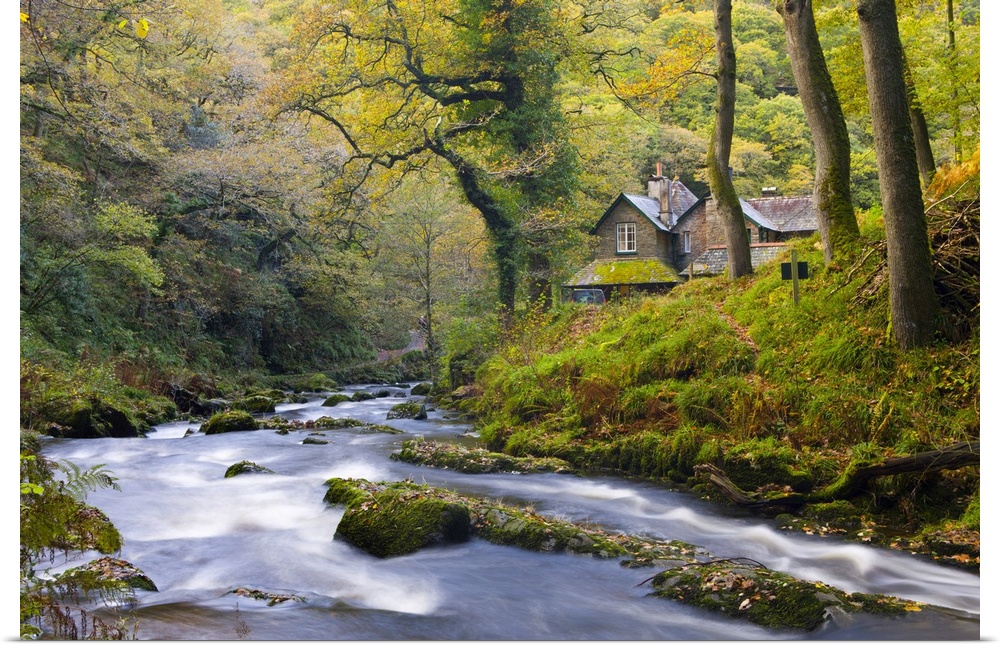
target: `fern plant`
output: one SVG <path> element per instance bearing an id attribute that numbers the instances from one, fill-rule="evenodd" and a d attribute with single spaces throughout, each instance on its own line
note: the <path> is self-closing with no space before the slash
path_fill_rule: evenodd
<path id="1" fill-rule="evenodd" d="M 67 461 L 50 461 L 39 455 L 36 440 L 28 436 L 22 439 L 20 461 L 20 638 L 36 638 L 120 640 L 135 636 L 135 627 L 122 618 L 111 624 L 73 604 L 80 601 L 98 599 L 106 603 L 118 603 L 132 598 L 135 592 L 129 582 L 79 571 L 71 576 L 52 577 L 47 571 L 37 572 L 38 563 L 53 560 L 59 552 L 68 557 L 91 549 L 107 554 L 119 552 L 122 544 L 121 534 L 99 509 L 86 504 L 87 494 L 103 488 L 119 489 L 116 478 L 101 464 L 85 469 Z"/>

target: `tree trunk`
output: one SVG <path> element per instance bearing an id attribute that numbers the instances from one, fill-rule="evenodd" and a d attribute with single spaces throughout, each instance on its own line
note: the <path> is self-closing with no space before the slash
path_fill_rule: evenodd
<path id="1" fill-rule="evenodd" d="M 908 104 L 904 78 L 902 50 L 893 0 L 858 0 L 857 9 L 868 91 L 886 233 L 891 319 L 895 339 L 901 348 L 907 349 L 928 344 L 933 339 L 938 312 L 938 304 L 933 285 L 933 271 L 913 135 L 909 120 Z"/>
<path id="2" fill-rule="evenodd" d="M 732 10 L 732 0 L 715 0 L 714 10 L 715 21 L 717 74 L 717 98 L 716 119 L 710 143 L 707 162 L 711 192 L 725 232 L 730 278 L 734 279 L 753 273 L 749 244 L 743 212 L 729 173 L 729 162 L 734 127 L 735 109 L 736 56 L 732 36 L 731 14 Z"/>
<path id="3" fill-rule="evenodd" d="M 954 67 L 955 63 L 956 49 L 954 23 L 954 5 L 953 0 L 947 0 L 948 38 L 948 57 L 951 89 L 950 93 L 951 101 L 951 112 L 954 148 L 954 163 L 957 164 L 962 161 L 963 157 L 964 140 L 962 132 L 960 111 L 958 105 L 958 94 L 956 86 L 955 71 Z"/>
<path id="4" fill-rule="evenodd" d="M 439 139 L 428 139 L 427 144 L 430 150 L 447 161 L 455 170 L 462 192 L 471 205 L 477 209 L 483 217 L 491 241 L 498 275 L 498 300 L 501 307 L 500 318 L 504 328 L 511 326 L 514 309 L 517 283 L 519 271 L 517 253 L 519 245 L 516 226 L 498 202 L 483 186 L 476 169 L 461 156 Z"/>
<path id="5" fill-rule="evenodd" d="M 918 166 L 922 182 L 925 188 L 930 184 L 936 171 L 936 167 L 930 142 L 928 128 L 925 116 L 923 112 L 912 76 L 909 65 L 904 53 L 903 61 L 905 81 L 909 103 L 909 112 L 911 127 L 913 131 Z"/>
<path id="6" fill-rule="evenodd" d="M 828 70 L 816 29 L 811 0 L 785 0 L 777 5 L 783 18 L 788 51 L 793 73 L 811 133 L 816 155 L 816 170 L 813 200 L 823 244 L 825 261 L 829 263 L 836 257 L 857 246 L 860 234 L 851 199 L 850 186 L 850 143 L 842 109 Z"/>

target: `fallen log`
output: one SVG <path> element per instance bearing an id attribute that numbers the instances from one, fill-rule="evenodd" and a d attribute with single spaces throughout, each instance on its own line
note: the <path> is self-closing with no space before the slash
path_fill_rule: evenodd
<path id="1" fill-rule="evenodd" d="M 980 464 L 980 441 L 958 443 L 944 448 L 919 453 L 909 456 L 891 457 L 876 465 L 862 466 L 850 466 L 837 481 L 817 492 L 806 494 L 795 494 L 766 497 L 752 495 L 744 491 L 732 482 L 719 467 L 708 464 L 695 466 L 695 476 L 707 476 L 707 481 L 738 506 L 751 509 L 774 508 L 794 509 L 808 503 L 817 503 L 849 499 L 860 493 L 871 479 L 877 477 L 913 473 L 925 474 Z"/>
<path id="2" fill-rule="evenodd" d="M 948 469 L 955 469 L 980 463 L 980 441 L 958 443 L 944 448 L 917 453 L 913 455 L 889 458 L 878 464 L 863 467 L 849 468 L 840 479 L 817 494 L 817 501 L 827 501 L 851 498 L 862 490 L 869 480 L 876 477 L 912 473 L 932 473 Z"/>

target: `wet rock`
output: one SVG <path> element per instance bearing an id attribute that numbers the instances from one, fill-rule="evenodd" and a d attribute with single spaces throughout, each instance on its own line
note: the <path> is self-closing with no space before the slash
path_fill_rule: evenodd
<path id="1" fill-rule="evenodd" d="M 422 420 L 427 418 L 427 412 L 425 407 L 422 403 L 410 401 L 393 405 L 389 410 L 387 414 L 387 419 L 409 419 Z"/>
<path id="2" fill-rule="evenodd" d="M 325 445 L 330 444 L 330 441 L 324 439 L 319 437 L 313 436 L 309 436 L 302 440 L 302 445 Z"/>
<path id="3" fill-rule="evenodd" d="M 576 470 L 567 462 L 559 458 L 516 457 L 479 448 L 471 448 L 459 445 L 427 441 L 420 437 L 404 441 L 400 450 L 392 455 L 393 459 L 414 464 L 447 468 L 466 473 L 533 473 L 544 472 L 571 473 Z"/>
<path id="4" fill-rule="evenodd" d="M 126 413 L 96 397 L 91 397 L 66 400 L 45 412 L 52 423 L 46 431 L 54 437 L 75 438 L 99 438 L 106 437 L 121 438 L 141 436 L 137 426 Z"/>
<path id="5" fill-rule="evenodd" d="M 274 471 L 268 468 L 247 460 L 243 460 L 228 467 L 225 473 L 224 478 L 230 478 L 241 474 L 254 473 L 268 473 L 273 475 Z"/>
<path id="6" fill-rule="evenodd" d="M 63 581 L 69 581 L 88 575 L 96 575 L 104 582 L 118 582 L 135 589 L 151 591 L 158 591 L 152 580 L 139 569 L 130 563 L 122 559 L 105 556 L 87 563 L 82 566 L 67 570 L 58 577 Z"/>
<path id="7" fill-rule="evenodd" d="M 428 382 L 421 382 L 414 386 L 410 390 L 411 395 L 418 396 L 426 395 L 430 393 L 432 386 L 432 384 Z"/>
<path id="8" fill-rule="evenodd" d="M 275 411 L 275 400 L 265 395 L 253 395 L 233 401 L 232 408 L 252 413 L 271 413 Z M 285 400 L 283 394 L 281 400 Z"/>
<path id="9" fill-rule="evenodd" d="M 736 617 L 743 618 L 761 626 L 789 629 L 813 630 L 822 624 L 832 608 L 848 612 L 862 611 L 883 614 L 902 614 L 908 611 L 920 611 L 921 604 L 881 595 L 849 594 L 822 583 L 799 580 L 789 575 L 768 569 L 757 563 L 750 564 L 735 560 L 715 560 L 705 563 L 688 564 L 664 571 L 655 576 L 651 582 L 657 596 L 669 598 Z"/>
<path id="10" fill-rule="evenodd" d="M 238 411 L 234 410 L 220 413 L 214 415 L 206 422 L 201 425 L 200 430 L 207 435 L 239 431 L 255 430 L 258 429 L 258 424 L 251 414 L 245 411 Z"/>
<path id="11" fill-rule="evenodd" d="M 288 601 L 301 602 L 305 601 L 305 597 L 289 594 L 272 593 L 253 588 L 239 587 L 227 592 L 229 594 L 256 600 L 266 601 L 268 606 L 274 606 Z"/>
<path id="12" fill-rule="evenodd" d="M 344 504 L 346 509 L 335 535 L 372 555 L 383 558 L 408 554 L 432 545 L 465 541 L 470 537 L 470 521 L 468 509 L 459 502 L 436 496 L 431 489 L 408 482 L 388 484 L 380 488 L 368 488 L 353 479 L 332 479 L 327 482 L 328 490 L 324 500 L 331 505 Z"/>
<path id="13" fill-rule="evenodd" d="M 322 404 L 322 406 L 332 407 L 342 402 L 349 401 L 352 399 L 348 396 L 340 393 L 336 393 L 328 397 Z"/>
<path id="14" fill-rule="evenodd" d="M 350 399 L 354 402 L 366 401 L 367 400 L 375 399 L 375 395 L 373 393 L 362 391 L 358 391 L 353 394 Z"/>

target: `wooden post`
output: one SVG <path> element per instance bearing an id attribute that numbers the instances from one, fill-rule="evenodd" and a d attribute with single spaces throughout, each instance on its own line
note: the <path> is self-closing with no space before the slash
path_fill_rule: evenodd
<path id="1" fill-rule="evenodd" d="M 688 273 L 689 271 L 689 280 L 692 280 L 694 277 L 694 273 L 693 262 L 692 260 L 689 264 Z"/>
<path id="2" fill-rule="evenodd" d="M 792 284 L 793 296 L 793 303 L 797 306 L 799 301 L 798 278 L 798 270 L 797 253 L 795 249 L 791 249 Z"/>

